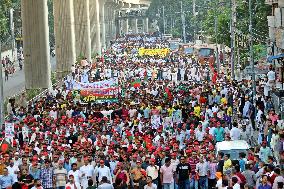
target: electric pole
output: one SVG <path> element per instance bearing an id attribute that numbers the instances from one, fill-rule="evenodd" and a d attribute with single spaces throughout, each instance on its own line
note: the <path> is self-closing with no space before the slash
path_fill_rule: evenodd
<path id="1" fill-rule="evenodd" d="M 218 75 L 220 72 L 220 66 L 219 55 L 218 40 L 218 24 L 217 13 L 216 11 L 215 20 L 215 39 L 216 51 L 216 55 L 217 69 Z"/>
<path id="2" fill-rule="evenodd" d="M 15 57 L 14 53 L 15 47 L 15 38 L 14 23 L 14 10 L 12 7 L 10 10 L 10 28 L 12 40 L 12 56 L 11 60 L 14 61 L 15 61 Z"/>
<path id="3" fill-rule="evenodd" d="M 232 0 L 231 3 L 232 10 L 231 13 L 231 79 L 234 80 L 235 78 L 234 67 L 235 69 L 235 38 L 236 22 L 236 0 Z"/>
<path id="4" fill-rule="evenodd" d="M 182 23 L 183 37 L 183 42 L 186 43 L 186 33 L 185 18 L 185 14 L 183 10 L 183 3 L 181 0 L 180 4 L 181 2 L 181 19 Z"/>
<path id="5" fill-rule="evenodd" d="M 4 98 L 3 83 L 3 77 L 2 72 L 3 74 L 2 61 L 2 56 L 1 52 L 2 52 L 1 44 L 2 46 L 1 42 L 1 38 L 0 41 L 0 62 L 1 60 L 0 65 L 0 126 L 1 130 L 3 128 L 4 120 Z"/>
<path id="6" fill-rule="evenodd" d="M 249 34 L 250 50 L 250 64 L 252 68 L 252 79 L 253 95 L 253 99 L 255 98 L 256 92 L 256 88 L 255 75 L 254 63 L 253 44 L 253 33 L 252 28 L 253 30 L 252 21 L 252 2 L 253 1 L 249 0 Z"/>
<path id="7" fill-rule="evenodd" d="M 165 9 L 163 5 L 162 9 L 163 19 L 163 34 L 166 34 L 166 28 L 165 15 Z"/>
<path id="8" fill-rule="evenodd" d="M 193 5 L 192 3 L 193 7 L 193 15 L 194 21 L 193 25 L 194 33 L 193 38 L 193 42 L 195 42 L 196 38 L 196 0 L 194 0 L 192 1 Z"/>

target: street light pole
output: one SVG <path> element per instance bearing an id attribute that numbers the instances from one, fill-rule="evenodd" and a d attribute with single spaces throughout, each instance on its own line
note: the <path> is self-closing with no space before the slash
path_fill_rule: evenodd
<path id="1" fill-rule="evenodd" d="M 166 32 L 166 28 L 165 17 L 165 8 L 163 5 L 162 9 L 163 19 L 163 34 L 167 33 Z"/>
<path id="2" fill-rule="evenodd" d="M 2 65 L 2 53 L 1 55 L 2 50 L 1 43 L 1 39 L 0 42 L 0 62 L 1 60 L 0 65 L 0 128 L 4 128 L 2 127 L 4 123 L 4 98 L 3 83 L 3 77 L 2 72 L 3 72 L 2 68 L 3 70 Z"/>
<path id="3" fill-rule="evenodd" d="M 186 34 L 185 19 L 185 15 L 183 14 L 185 14 L 183 10 L 183 3 L 181 0 L 180 4 L 181 2 L 181 19 L 182 23 L 183 35 L 183 42 L 186 43 Z"/>
<path id="4" fill-rule="evenodd" d="M 217 15 L 215 15 L 215 38 L 216 52 L 217 69 L 217 72 L 219 75 L 220 71 L 220 63 L 219 56 L 218 41 L 218 35 L 217 37 L 218 33 L 218 24 Z"/>
<path id="5" fill-rule="evenodd" d="M 254 100 L 256 94 L 256 90 L 255 73 L 254 65 L 253 48 L 253 39 L 252 22 L 252 2 L 253 1 L 249 0 L 249 34 L 250 50 L 250 64 L 252 68 L 252 80 L 253 84 L 252 82 L 253 92 L 253 98 Z"/>
<path id="6" fill-rule="evenodd" d="M 236 0 L 232 0 L 231 3 L 232 10 L 231 13 L 231 79 L 233 80 L 235 79 L 235 75 L 234 71 L 235 67 L 235 34 L 236 18 Z"/>
<path id="7" fill-rule="evenodd" d="M 194 0 L 192 1 L 193 9 L 193 15 L 194 21 L 193 26 L 194 30 L 193 41 L 195 44 L 196 36 L 196 0 Z"/>
<path id="8" fill-rule="evenodd" d="M 12 61 L 15 61 L 15 56 L 14 52 L 15 48 L 15 33 L 14 29 L 15 31 L 14 26 L 14 10 L 12 7 L 10 10 L 10 28 L 12 40 Z"/>

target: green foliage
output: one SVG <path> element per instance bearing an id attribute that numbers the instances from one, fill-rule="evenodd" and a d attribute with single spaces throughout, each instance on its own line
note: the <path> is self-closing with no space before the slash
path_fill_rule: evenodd
<path id="1" fill-rule="evenodd" d="M 32 99 L 38 95 L 44 90 L 42 89 L 28 89 L 30 90 L 26 90 L 26 96 L 27 100 L 31 100 Z"/>
<path id="2" fill-rule="evenodd" d="M 214 43 L 217 37 L 218 43 L 222 43 L 230 47 L 230 34 L 231 12 L 231 7 L 230 0 L 196 0 L 196 12 L 198 12 L 195 18 L 193 15 L 193 5 L 192 0 L 182 0 L 183 4 L 183 9 L 186 15 L 186 30 L 188 39 L 192 39 L 194 29 L 197 35 L 201 35 L 203 30 L 203 35 L 212 37 Z M 178 37 L 182 36 L 182 31 L 180 9 L 180 4 L 181 0 L 177 1 L 169 0 L 153 0 L 147 12 L 152 22 L 155 18 L 159 23 L 160 31 L 163 31 L 163 25 L 162 8 L 164 5 L 165 12 L 165 16 L 167 24 L 166 33 L 171 33 Z M 266 19 L 271 13 L 271 7 L 265 4 L 265 0 L 252 0 L 253 23 L 255 43 L 264 43 L 266 35 L 268 37 L 268 27 Z M 237 6 L 237 22 L 236 26 L 244 35 L 248 35 L 249 19 L 249 13 L 248 0 L 236 0 Z M 217 19 L 217 36 L 215 32 L 215 19 Z M 175 26 L 172 29 L 171 26 Z"/>
<path id="3" fill-rule="evenodd" d="M 57 81 L 56 72 L 52 71 L 51 74 L 51 80 L 53 86 L 56 82 L 57 84 Z"/>
<path id="4" fill-rule="evenodd" d="M 77 57 L 76 61 L 76 65 L 79 64 L 80 64 L 80 62 L 86 57 L 82 54 L 84 53 L 79 53 L 81 54 Z"/>
<path id="5" fill-rule="evenodd" d="M 53 0 L 49 0 L 47 1 L 48 9 L 48 15 L 49 31 L 49 35 L 50 45 L 53 46 L 55 45 L 55 41 L 54 28 L 54 21 L 53 6 Z"/>
<path id="6" fill-rule="evenodd" d="M 5 40 L 9 35 L 9 30 L 10 32 L 9 25 L 9 11 L 11 7 L 12 9 L 12 1 L 10 0 L 0 0 L 0 39 L 3 43 Z"/>

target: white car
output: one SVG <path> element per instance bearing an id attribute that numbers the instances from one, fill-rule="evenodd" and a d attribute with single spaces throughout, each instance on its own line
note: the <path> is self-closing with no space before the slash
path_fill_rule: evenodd
<path id="1" fill-rule="evenodd" d="M 223 152 L 225 154 L 230 154 L 230 159 L 233 160 L 239 160 L 239 153 L 243 152 L 244 154 L 245 152 L 246 156 L 248 155 L 247 151 L 250 147 L 250 145 L 244 140 L 237 140 L 233 141 L 229 141 L 217 142 L 215 147 L 216 149 L 216 156 L 217 156 L 219 152 Z"/>

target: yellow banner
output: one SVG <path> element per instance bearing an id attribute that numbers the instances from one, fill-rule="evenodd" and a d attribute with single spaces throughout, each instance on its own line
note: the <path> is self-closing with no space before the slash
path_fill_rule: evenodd
<path id="1" fill-rule="evenodd" d="M 161 49 L 148 49 L 140 48 L 139 51 L 139 55 L 142 56 L 158 56 L 156 55 L 163 57 L 167 56 L 170 51 L 171 50 L 167 48 Z"/>

